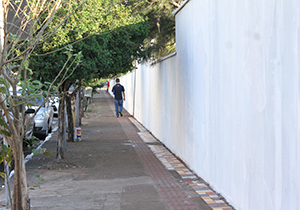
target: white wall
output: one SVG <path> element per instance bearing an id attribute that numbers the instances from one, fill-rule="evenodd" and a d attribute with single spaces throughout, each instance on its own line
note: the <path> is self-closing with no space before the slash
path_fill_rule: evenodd
<path id="1" fill-rule="evenodd" d="M 219 192 L 238 210 L 281 210 L 300 209 L 300 152 L 299 67 L 299 37 L 300 0 L 270 0 L 266 1 L 256 0 L 190 0 L 176 15 L 176 29 L 177 55 L 152 66 L 148 65 L 140 65 L 138 70 L 121 78 L 121 83 L 125 85 L 127 100 L 125 106 L 148 129 L 169 148 L 187 163 L 189 167 Z M 135 106 L 133 107 L 134 90 L 135 88 Z M 134 86 L 136 77 L 136 89 Z"/>

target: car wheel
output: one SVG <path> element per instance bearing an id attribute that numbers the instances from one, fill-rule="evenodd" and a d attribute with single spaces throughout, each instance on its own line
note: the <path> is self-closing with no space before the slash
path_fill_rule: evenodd
<path id="1" fill-rule="evenodd" d="M 44 135 L 43 133 L 42 137 L 44 140 L 48 135 L 48 129 L 46 129 Z"/>

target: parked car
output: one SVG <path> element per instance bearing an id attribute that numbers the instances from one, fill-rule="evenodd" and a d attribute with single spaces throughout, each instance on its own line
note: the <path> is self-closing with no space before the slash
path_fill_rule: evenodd
<path id="1" fill-rule="evenodd" d="M 19 106 L 20 112 L 19 114 L 21 115 L 22 109 L 26 109 L 25 114 L 25 119 L 24 123 L 25 127 L 26 128 L 24 137 L 26 138 L 30 138 L 33 134 L 34 124 L 31 120 L 34 114 L 34 110 L 31 109 L 27 107 L 23 107 L 23 105 L 21 105 Z M 17 86 L 17 96 L 20 96 L 21 94 L 21 87 Z M 10 95 L 13 95 L 13 91 L 11 86 L 9 90 L 10 91 Z M 9 104 L 6 105 L 9 107 Z M 5 117 L 4 118 L 6 121 Z M 0 138 L 1 140 L 1 136 Z"/>
<path id="2" fill-rule="evenodd" d="M 35 106 L 27 107 L 25 108 L 27 109 L 25 113 L 29 116 L 25 117 L 28 118 L 32 117 L 33 113 L 39 108 L 39 106 L 43 104 L 43 106 L 39 109 L 34 118 L 33 133 L 33 135 L 44 140 L 50 131 L 51 134 L 52 130 L 53 110 L 51 104 L 48 99 L 44 104 L 45 98 L 41 97 L 30 102 L 31 104 L 35 104 Z M 17 87 L 17 95 L 21 95 L 21 91 L 22 91 L 21 87 Z M 12 96 L 12 88 L 10 88 L 10 92 Z M 30 133 L 29 133 L 24 136 L 26 137 L 30 135 Z M 30 131 L 25 131 L 28 132 Z"/>
<path id="3" fill-rule="evenodd" d="M 25 111 L 25 117 L 24 115 L 25 119 L 24 124 L 26 129 L 25 131 L 24 138 L 27 139 L 33 136 L 34 124 L 31 120 L 31 118 L 32 118 L 34 114 L 34 110 L 29 109 Z M 2 134 L 0 134 L 0 143 L 2 143 L 4 138 Z M 4 120 L 6 121 L 6 119 L 4 116 Z M 21 113 L 20 114 L 21 116 Z"/>
<path id="4" fill-rule="evenodd" d="M 50 101 L 52 105 L 51 105 L 53 108 L 54 117 L 58 117 L 58 113 L 59 103 L 59 98 L 57 97 L 52 97 L 50 100 Z"/>
<path id="5" fill-rule="evenodd" d="M 44 105 L 39 109 L 34 118 L 34 136 L 38 137 L 39 138 L 45 139 L 48 134 L 52 132 L 52 128 L 53 114 L 54 113 L 53 108 L 51 105 L 51 102 L 47 101 L 46 101 Z M 44 101 L 45 99 L 43 98 L 41 99 L 39 101 L 39 99 L 34 102 L 37 106 L 35 107 L 31 107 L 31 108 L 36 110 Z"/>
<path id="6" fill-rule="evenodd" d="M 26 107 L 23 106 L 25 105 L 19 105 L 19 107 L 18 107 L 20 111 L 19 114 L 21 118 L 22 114 L 22 110 L 24 109 L 26 110 L 25 112 L 23 124 L 25 129 L 24 132 L 23 147 L 24 155 L 25 155 L 31 152 L 29 151 L 37 144 L 33 144 L 34 139 L 32 138 L 34 131 L 34 122 L 32 119 L 34 115 L 35 111 L 33 109 Z M 18 85 L 17 87 L 17 96 L 20 96 L 21 94 L 21 89 Z M 2 134 L 0 134 L 0 144 L 3 144 L 4 142 L 4 138 Z M 11 86 L 9 90 L 11 96 L 13 95 L 13 91 Z M 3 114 L 2 112 L 3 117 L 3 121 L 4 119 L 7 123 L 6 115 L 5 117 Z M 6 100 L 7 106 L 8 107 L 10 107 L 10 105 Z M 11 116 L 13 116 L 13 115 L 10 110 Z M 0 171 L 1 173 L 1 169 Z"/>

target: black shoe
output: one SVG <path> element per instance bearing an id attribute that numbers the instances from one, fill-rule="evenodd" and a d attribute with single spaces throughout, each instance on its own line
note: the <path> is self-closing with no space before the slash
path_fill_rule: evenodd
<path id="1" fill-rule="evenodd" d="M 120 115 L 116 115 L 117 119 L 119 116 Z"/>
<path id="2" fill-rule="evenodd" d="M 119 113 L 121 116 L 122 118 L 123 115 L 120 111 Z"/>

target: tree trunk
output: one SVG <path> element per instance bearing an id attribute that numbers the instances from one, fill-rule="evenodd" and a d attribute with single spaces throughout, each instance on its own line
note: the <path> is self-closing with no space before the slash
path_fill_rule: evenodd
<path id="1" fill-rule="evenodd" d="M 64 158 L 64 154 L 63 145 L 64 144 L 63 139 L 63 135 L 65 123 L 64 106 L 64 94 L 62 93 L 60 93 L 59 107 L 58 112 L 58 130 L 57 147 L 57 152 L 56 157 L 59 161 L 60 160 Z"/>
<path id="2" fill-rule="evenodd" d="M 19 140 L 15 142 L 17 142 L 18 143 L 13 146 L 14 164 L 14 172 L 15 170 L 14 179 L 13 193 L 12 200 L 13 204 L 11 209 L 14 210 L 29 210 L 30 208 L 30 203 L 27 185 L 27 180 L 25 166 L 23 150 L 23 140 L 21 140 L 19 135 Z"/>
<path id="3" fill-rule="evenodd" d="M 72 111 L 71 102 L 71 97 L 72 96 L 68 95 L 66 97 L 66 108 L 67 112 L 68 126 L 68 140 L 69 142 L 73 142 L 74 140 L 74 127 Z"/>
<path id="4" fill-rule="evenodd" d="M 56 157 L 59 161 L 60 160 L 64 158 L 64 139 L 65 121 L 65 109 L 66 103 L 65 105 L 66 99 L 66 95 L 68 91 L 69 87 L 69 82 L 70 81 L 66 80 L 59 89 L 60 95 L 58 119 L 58 130 L 57 149 L 57 153 Z"/>

